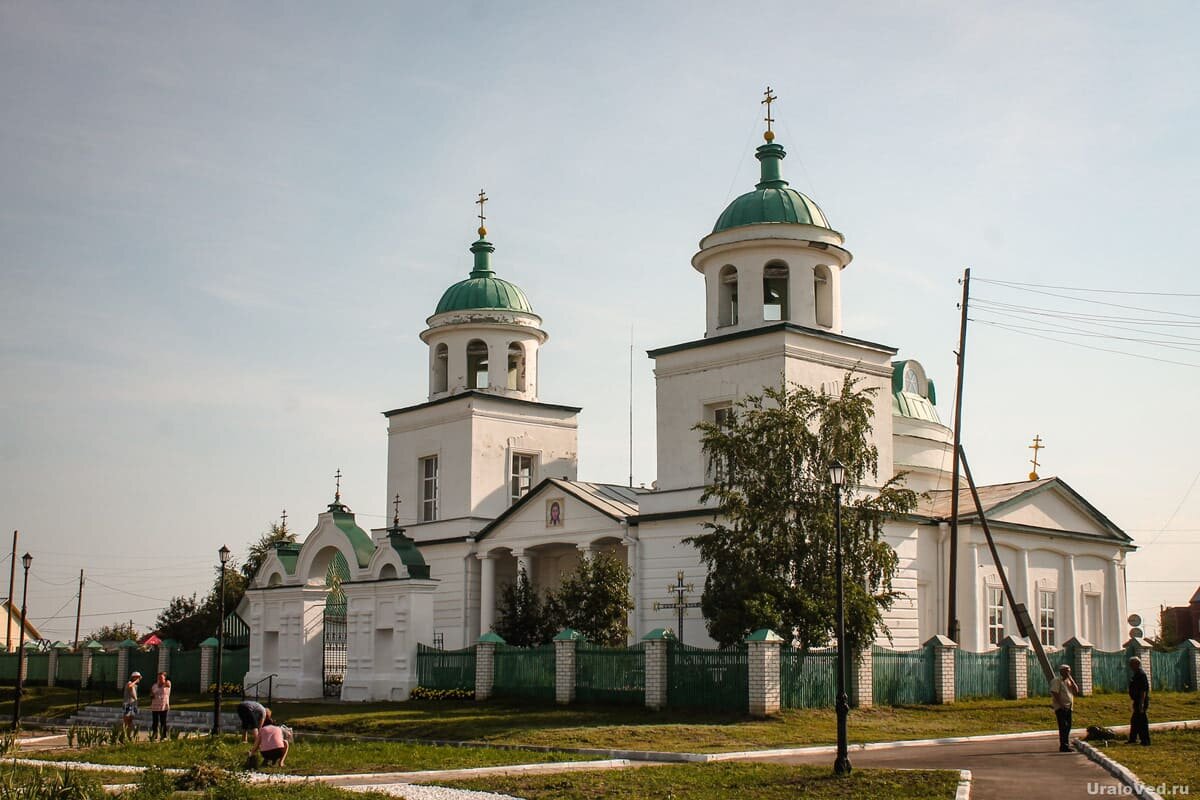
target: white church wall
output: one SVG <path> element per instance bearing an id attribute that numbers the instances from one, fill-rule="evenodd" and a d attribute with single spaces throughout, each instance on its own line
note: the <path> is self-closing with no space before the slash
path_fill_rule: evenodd
<path id="1" fill-rule="evenodd" d="M 1099 533 L 1107 535 L 1107 531 L 1099 526 L 1096 521 L 1076 505 L 1060 494 L 1045 491 L 1017 506 L 989 516 L 990 519 L 1038 527 L 1090 533 Z"/>
<path id="2" fill-rule="evenodd" d="M 536 484 L 545 477 L 573 480 L 577 478 L 578 447 L 577 442 L 577 416 L 573 412 L 492 402 L 480 397 L 472 423 L 473 437 L 472 469 L 470 479 L 473 514 L 491 518 L 499 516 L 512 505 L 510 482 L 511 460 L 514 453 L 531 454 L 536 458 L 532 483 Z"/>
<path id="3" fill-rule="evenodd" d="M 920 646 L 920 599 L 918 590 L 920 578 L 920 540 L 918 527 L 912 524 L 895 522 L 885 525 L 884 539 L 897 554 L 898 562 L 892 585 L 895 591 L 901 593 L 890 610 L 884 611 L 884 621 L 891 636 L 890 644 L 887 636 L 882 634 L 876 639 L 880 645 L 902 650 L 912 649 Z"/>
<path id="4" fill-rule="evenodd" d="M 952 431 L 944 426 L 926 421 L 892 414 L 895 473 L 906 471 L 906 487 L 918 492 L 949 488 L 952 476 Z"/>
<path id="5" fill-rule="evenodd" d="M 393 498 L 398 494 L 401 499 L 401 519 L 407 526 L 421 521 L 421 488 L 420 459 L 431 456 L 438 457 L 438 519 L 453 519 L 471 514 L 470 480 L 472 440 L 471 410 L 468 399 L 459 400 L 415 409 L 389 418 L 388 431 L 387 493 L 385 508 L 391 509 Z M 424 532 L 415 526 L 409 534 L 418 540 L 443 533 Z"/>
<path id="6" fill-rule="evenodd" d="M 638 587 L 641 622 L 636 639 L 655 628 L 668 628 L 674 630 L 678 627 L 677 612 L 669 609 L 654 610 L 654 602 L 666 603 L 673 601 L 673 595 L 668 593 L 668 587 L 676 584 L 678 571 L 684 571 L 684 582 L 694 584 L 694 591 L 688 596 L 688 602 L 699 602 L 703 591 L 706 573 L 698 552 L 692 545 L 684 543 L 682 539 L 704 532 L 695 516 L 642 523 L 639 527 L 639 547 L 642 566 Z M 689 645 L 703 647 L 716 647 L 715 641 L 709 637 L 699 608 L 688 609 L 685 615 L 684 641 Z"/>
<path id="7" fill-rule="evenodd" d="M 507 324 L 480 324 L 461 323 L 435 328 L 426 332 L 425 339 L 429 346 L 430 358 L 430 400 L 466 390 L 469 386 L 467 371 L 467 345 L 476 340 L 485 342 L 488 349 L 488 378 L 486 391 L 533 401 L 537 398 L 538 356 L 539 345 L 546 335 L 539 330 L 526 326 Z M 509 389 L 507 379 L 508 348 L 514 342 L 522 345 L 526 362 L 524 389 Z M 434 392 L 433 361 L 438 344 L 446 344 L 448 360 L 447 387 L 446 392 Z M 515 318 L 511 313 L 495 312 L 500 320 Z"/>

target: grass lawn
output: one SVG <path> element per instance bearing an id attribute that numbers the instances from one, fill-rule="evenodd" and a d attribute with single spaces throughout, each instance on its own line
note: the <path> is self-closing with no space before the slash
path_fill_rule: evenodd
<path id="1" fill-rule="evenodd" d="M 284 771 L 291 774 L 359 773 L 451 769 L 586 759 L 576 755 L 558 752 L 505 750 L 383 742 L 307 739 L 301 737 L 289 753 Z M 193 738 L 157 743 L 143 742 L 78 750 L 57 749 L 23 754 L 31 758 L 82 761 L 98 764 L 113 764 L 170 768 L 186 768 L 196 764 L 210 764 L 230 769 L 242 768 L 250 746 L 242 744 L 239 737 L 227 736 L 218 744 L 204 738 Z"/>
<path id="2" fill-rule="evenodd" d="M 955 796 L 958 774 L 947 771 L 856 770 L 846 779 L 834 777 L 828 767 L 729 763 L 704 765 L 677 765 L 549 775 L 500 776 L 441 784 L 452 787 L 504 793 L 532 800 L 591 800 L 595 798 L 622 800 L 652 800 L 659 797 L 677 800 L 723 800 L 752 797 L 756 800 L 831 800 L 845 798 L 888 798 L 892 800 L 949 800 Z"/>
<path id="3" fill-rule="evenodd" d="M 1107 748 L 1099 747 L 1102 752 L 1132 770 L 1142 782 L 1153 786 L 1168 785 L 1164 796 L 1170 796 L 1172 785 L 1190 786 L 1190 791 L 1200 792 L 1200 731 L 1196 730 L 1180 731 L 1151 731 L 1152 747 L 1112 743 Z M 1151 711 L 1155 710 L 1152 700 Z"/>

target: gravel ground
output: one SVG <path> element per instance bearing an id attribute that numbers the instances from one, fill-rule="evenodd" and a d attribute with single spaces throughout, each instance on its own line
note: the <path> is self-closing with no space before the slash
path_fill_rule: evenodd
<path id="1" fill-rule="evenodd" d="M 407 800 L 521 800 L 511 796 L 479 791 L 455 789 L 428 785 L 395 783 L 347 787 L 341 787 L 351 791 L 371 791 L 380 792 L 403 798 Z"/>

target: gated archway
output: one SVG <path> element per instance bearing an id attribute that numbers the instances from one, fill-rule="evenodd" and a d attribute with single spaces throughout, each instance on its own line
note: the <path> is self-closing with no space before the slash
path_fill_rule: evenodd
<path id="1" fill-rule="evenodd" d="M 347 602 L 342 583 L 350 578 L 349 565 L 340 551 L 335 553 L 330 561 L 326 577 L 327 594 L 323 612 L 322 655 L 322 674 L 323 694 L 327 697 L 340 697 L 347 665 Z"/>

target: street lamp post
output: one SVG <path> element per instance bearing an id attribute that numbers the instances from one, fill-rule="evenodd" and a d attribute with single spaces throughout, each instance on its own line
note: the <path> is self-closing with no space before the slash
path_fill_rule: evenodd
<path id="1" fill-rule="evenodd" d="M 224 586 L 226 566 L 230 556 L 230 550 L 224 545 L 219 549 L 220 571 L 220 577 L 218 586 L 219 604 L 219 609 L 217 625 L 216 680 L 214 696 L 214 708 L 212 736 L 216 737 L 220 735 L 221 727 L 221 718 L 222 686 L 223 677 L 222 672 L 223 650 L 223 626 L 225 614 L 224 593 Z"/>
<path id="2" fill-rule="evenodd" d="M 829 478 L 834 490 L 835 510 L 836 560 L 835 564 L 837 597 L 836 612 L 836 628 L 838 663 L 836 708 L 837 720 L 837 752 L 834 768 L 835 775 L 848 775 L 851 771 L 851 765 L 848 757 L 847 722 L 849 706 L 846 690 L 847 660 L 845 633 L 845 619 L 843 577 L 843 560 L 841 510 L 841 494 L 845 476 L 845 467 L 835 459 L 829 466 Z"/>
<path id="3" fill-rule="evenodd" d="M 24 651 L 27 604 L 28 575 L 32 560 L 31 554 L 27 553 L 21 558 L 24 571 L 23 590 L 20 617 L 20 627 L 18 648 L 17 652 L 18 658 L 18 667 L 14 701 L 12 728 L 16 730 L 20 725 L 21 703 L 23 687 L 25 656 Z M 11 602 L 9 612 L 11 613 Z"/>

